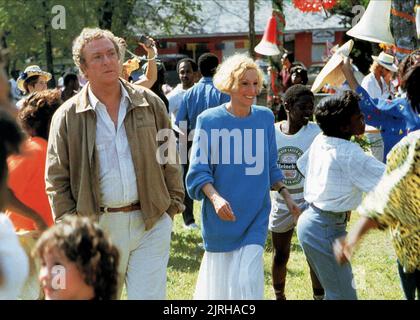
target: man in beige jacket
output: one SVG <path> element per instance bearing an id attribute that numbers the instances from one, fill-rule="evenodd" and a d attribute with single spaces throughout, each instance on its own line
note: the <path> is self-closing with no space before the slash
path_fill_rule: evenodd
<path id="1" fill-rule="evenodd" d="M 160 164 L 157 153 L 163 142 L 157 140 L 157 133 L 171 128 L 164 103 L 151 91 L 134 86 L 119 78 L 119 47 L 115 36 L 107 30 L 84 28 L 73 44 L 73 58 L 79 69 L 89 81 L 80 92 L 62 105 L 55 114 L 51 123 L 46 166 L 46 187 L 55 220 L 59 221 L 66 215 L 89 216 L 96 220 L 109 235 L 120 251 L 120 293 L 125 280 L 128 299 L 164 299 L 166 295 L 166 270 L 168 262 L 173 215 L 183 211 L 184 192 L 180 165 L 175 160 Z"/>

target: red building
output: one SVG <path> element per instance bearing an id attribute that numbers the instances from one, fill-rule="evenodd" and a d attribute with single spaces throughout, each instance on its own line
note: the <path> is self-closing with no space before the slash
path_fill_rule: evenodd
<path id="1" fill-rule="evenodd" d="M 196 60 L 203 52 L 213 52 L 221 59 L 236 52 L 247 52 L 249 47 L 248 32 L 248 1 L 237 0 L 222 2 L 223 6 L 217 5 L 210 1 L 205 1 L 202 12 L 202 24 L 200 29 L 193 32 L 176 32 L 171 36 L 162 35 L 156 36 L 161 46 L 158 54 L 185 54 Z M 327 18 L 323 12 L 317 13 L 304 13 L 297 9 L 290 2 L 284 2 L 284 12 L 286 20 L 285 37 L 285 49 L 295 52 L 295 59 L 303 63 L 307 67 L 315 63 L 321 63 L 327 52 L 327 45 L 342 44 L 345 31 L 349 29 L 341 24 L 342 19 L 338 16 L 331 16 Z M 267 21 L 272 12 L 271 1 L 263 1 L 255 10 L 255 29 L 257 37 L 256 44 L 261 39 Z M 242 15 L 236 14 L 236 12 L 245 13 Z"/>

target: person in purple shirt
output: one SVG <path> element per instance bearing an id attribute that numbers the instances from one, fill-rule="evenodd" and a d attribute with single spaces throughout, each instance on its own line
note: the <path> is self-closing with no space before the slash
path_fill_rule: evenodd
<path id="1" fill-rule="evenodd" d="M 384 155 L 386 156 L 392 148 L 397 143 L 410 132 L 420 129 L 420 92 L 419 88 L 420 80 L 420 50 L 415 50 L 402 61 L 399 70 L 399 74 L 401 87 L 406 93 L 404 97 L 398 98 L 391 100 L 372 99 L 369 95 L 358 83 L 354 76 L 349 59 L 347 58 L 342 65 L 342 70 L 352 90 L 360 95 L 361 99 L 359 104 L 365 116 L 366 123 L 379 129 L 381 133 L 384 143 Z"/>
<path id="2" fill-rule="evenodd" d="M 211 53 L 205 53 L 199 57 L 198 66 L 199 70 L 203 77 L 201 80 L 186 92 L 183 98 L 178 111 L 175 122 L 176 126 L 183 132 L 184 136 L 179 139 L 186 139 L 194 135 L 189 133 L 195 129 L 197 118 L 202 112 L 210 108 L 218 106 L 226 102 L 230 101 L 230 96 L 219 91 L 213 84 L 213 77 L 219 64 L 217 56 Z M 184 202 L 186 208 L 183 214 L 184 223 L 187 229 L 194 229 L 198 228 L 193 215 L 193 200 L 186 195 Z M 184 172 L 184 181 L 189 165 L 188 153 L 191 147 L 191 141 L 186 142 L 187 150 L 180 150 L 181 160 L 183 164 Z"/>

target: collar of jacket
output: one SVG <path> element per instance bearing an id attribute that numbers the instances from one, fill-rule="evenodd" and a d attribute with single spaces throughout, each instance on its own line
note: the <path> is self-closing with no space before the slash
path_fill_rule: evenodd
<path id="1" fill-rule="evenodd" d="M 142 87 L 133 85 L 126 81 L 120 78 L 120 81 L 126 90 L 132 102 L 128 108 L 127 112 L 134 108 L 139 107 L 146 107 L 150 105 L 145 98 L 143 94 L 144 90 Z M 76 105 L 76 113 L 84 112 L 90 110 L 94 110 L 92 106 L 90 105 L 88 95 L 88 82 L 82 89 L 80 93 L 78 98 L 78 102 Z"/>

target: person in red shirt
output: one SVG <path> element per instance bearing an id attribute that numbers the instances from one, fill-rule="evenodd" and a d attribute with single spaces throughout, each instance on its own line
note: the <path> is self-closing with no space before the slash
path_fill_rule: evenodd
<path id="1" fill-rule="evenodd" d="M 17 119 L 24 131 L 29 136 L 23 144 L 21 148 L 22 152 L 18 155 L 13 155 L 8 158 L 9 176 L 8 184 L 17 199 L 40 215 L 46 225 L 50 227 L 53 223 L 51 210 L 45 190 L 45 182 L 44 177 L 48 134 L 50 122 L 53 114 L 61 103 L 60 92 L 53 90 L 45 90 L 30 95 L 19 112 Z M 9 208 L 6 212 L 14 224 L 16 231 L 22 230 L 29 231 L 38 229 L 36 222 L 28 218 Z"/>
<path id="2" fill-rule="evenodd" d="M 291 87 L 293 84 L 291 76 L 291 70 L 294 65 L 294 53 L 290 52 L 285 52 L 282 57 L 281 60 L 282 65 L 282 69 L 279 73 L 279 77 L 281 84 L 281 93 L 285 93 L 289 87 Z"/>
<path id="3" fill-rule="evenodd" d="M 8 186 L 8 200 L 6 206 L 6 214 L 12 222 L 19 237 L 20 242 L 29 257 L 38 234 L 54 223 L 51 210 L 45 189 L 45 182 L 44 178 L 48 135 L 52 116 L 61 103 L 61 95 L 59 90 L 45 90 L 30 94 L 19 111 L 17 118 L 18 122 L 28 137 L 21 146 L 21 153 L 9 156 L 7 162 L 9 171 Z M 39 299 L 42 295 L 37 273 L 38 266 L 33 259 L 30 259 L 30 274 L 19 296 L 20 299 L 27 300 Z"/>

